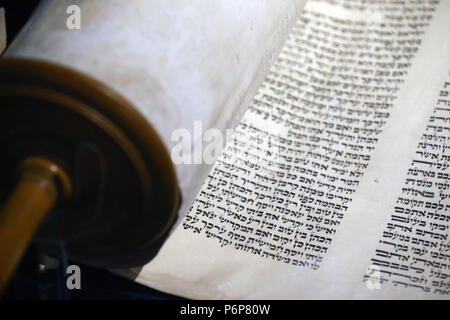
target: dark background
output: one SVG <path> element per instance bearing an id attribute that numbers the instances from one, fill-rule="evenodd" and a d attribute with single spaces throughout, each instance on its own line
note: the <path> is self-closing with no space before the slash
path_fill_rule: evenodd
<path id="1" fill-rule="evenodd" d="M 5 10 L 6 23 L 7 35 L 7 45 L 9 45 L 26 22 L 35 8 L 39 2 L 39 0 L 0 0 L 0 7 L 3 7 Z"/>

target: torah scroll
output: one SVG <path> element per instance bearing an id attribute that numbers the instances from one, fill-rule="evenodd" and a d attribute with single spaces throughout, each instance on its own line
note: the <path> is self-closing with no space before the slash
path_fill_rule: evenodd
<path id="1" fill-rule="evenodd" d="M 47 0 L 41 2 L 35 13 L 4 55 L 8 57 L 22 57 L 40 59 L 68 66 L 85 73 L 105 83 L 123 95 L 144 115 L 157 131 L 169 150 L 174 144 L 171 137 L 175 129 L 184 128 L 194 136 L 194 121 L 201 121 L 204 130 L 214 128 L 224 131 L 235 126 L 248 105 L 279 51 L 293 23 L 300 13 L 305 0 L 257 1 L 189 1 L 181 0 L 159 1 L 137 0 L 123 1 L 111 0 L 89 1 L 71 1 Z M 176 167 L 183 200 L 182 213 L 187 211 L 210 169 L 209 164 L 193 165 L 181 164 Z M 79 28 L 70 29 L 68 19 L 72 10 L 79 11 L 80 21 Z M 195 141 L 199 135 L 183 147 L 187 152 L 192 152 Z"/>

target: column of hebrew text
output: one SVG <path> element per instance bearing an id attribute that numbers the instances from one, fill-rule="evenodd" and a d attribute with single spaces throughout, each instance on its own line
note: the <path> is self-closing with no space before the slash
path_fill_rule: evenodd
<path id="1" fill-rule="evenodd" d="M 395 286 L 409 287 L 421 291 L 444 295 L 450 295 L 450 243 L 449 235 L 450 225 L 450 87 L 450 72 L 449 77 L 440 91 L 438 100 L 424 132 L 417 147 L 416 153 L 407 172 L 407 176 L 387 225 L 383 232 L 374 256 L 371 260 L 372 265 L 377 272 L 363 277 L 365 281 L 375 280 L 381 284 L 390 283 Z"/>
<path id="2" fill-rule="evenodd" d="M 407 6 L 400 2 L 384 3 L 368 8 L 360 2 L 333 1 L 333 5 L 323 2 L 310 2 L 280 55 L 235 134 L 235 138 L 213 169 L 182 226 L 199 236 L 216 239 L 218 246 L 232 248 L 284 263 L 314 269 L 318 269 L 346 213 L 355 191 L 367 167 L 379 136 L 388 118 L 399 88 L 402 84 L 436 7 L 437 1 L 411 1 Z"/>

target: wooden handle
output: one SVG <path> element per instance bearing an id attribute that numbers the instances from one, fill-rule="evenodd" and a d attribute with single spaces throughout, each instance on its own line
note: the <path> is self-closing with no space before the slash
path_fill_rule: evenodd
<path id="1" fill-rule="evenodd" d="M 68 197 L 71 193 L 71 185 L 70 178 L 63 169 L 50 160 L 40 157 L 32 157 L 26 159 L 19 167 L 20 173 L 19 180 L 7 202 L 0 212 L 0 294 L 5 288 L 9 279 L 12 275 L 29 243 L 44 217 L 55 205 L 59 199 Z"/>

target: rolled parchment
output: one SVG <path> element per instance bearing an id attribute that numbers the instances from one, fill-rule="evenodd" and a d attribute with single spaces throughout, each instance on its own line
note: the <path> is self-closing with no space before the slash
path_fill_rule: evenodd
<path id="1" fill-rule="evenodd" d="M 202 135 L 194 132 L 194 123 L 200 123 L 202 132 L 213 127 L 223 132 L 228 128 L 233 128 L 248 105 L 286 38 L 291 26 L 303 8 L 304 0 L 265 0 L 259 1 L 237 0 L 170 0 L 166 1 L 146 0 L 44 0 L 39 6 L 27 24 L 6 52 L 4 56 L 40 59 L 64 65 L 85 73 L 105 83 L 128 99 L 156 129 L 169 151 L 180 141 L 173 141 L 173 133 L 178 129 L 186 129 L 193 139 L 183 141 L 183 148 L 193 159 L 201 157 L 202 148 L 194 148 L 194 144 L 202 142 Z M 210 163 L 188 163 L 175 164 L 183 199 L 179 217 L 184 215 L 191 204 L 210 168 Z"/>

